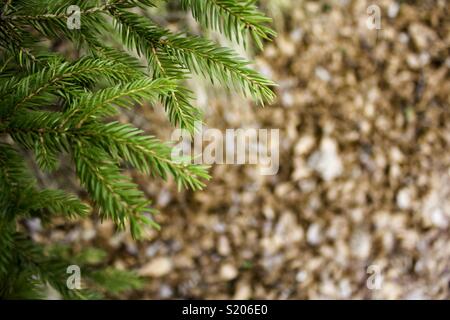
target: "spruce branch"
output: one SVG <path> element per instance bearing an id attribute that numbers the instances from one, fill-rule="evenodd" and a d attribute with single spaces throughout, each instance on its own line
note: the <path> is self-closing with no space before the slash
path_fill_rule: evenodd
<path id="1" fill-rule="evenodd" d="M 253 0 L 249 1 L 227 0 L 182 0 L 182 6 L 186 9 L 190 9 L 194 18 L 204 26 L 218 31 L 224 34 L 231 40 L 235 40 L 236 42 L 246 44 L 247 35 L 249 34 L 255 42 L 258 48 L 262 49 L 263 45 L 263 40 L 270 40 L 277 35 L 267 24 L 271 23 L 272 19 L 262 14 L 256 7 Z"/>
<path id="2" fill-rule="evenodd" d="M 237 90 L 261 103 L 273 101 L 274 94 L 270 87 L 275 86 L 273 82 L 265 78 L 255 71 L 247 66 L 250 64 L 230 49 L 218 46 L 211 41 L 201 37 L 184 34 L 175 34 L 152 23 L 147 19 L 133 13 L 118 9 L 110 10 L 116 21 L 119 31 L 127 45 L 150 57 L 159 50 L 169 57 L 174 58 L 184 67 L 213 81 L 217 80 L 224 85 Z M 149 50 L 151 45 L 154 50 Z"/>
<path id="3" fill-rule="evenodd" d="M 90 57 L 85 57 L 73 63 L 53 61 L 49 66 L 18 81 L 12 81 L 0 86 L 0 92 L 8 92 L 15 91 L 16 95 L 11 95 L 4 97 L 2 110 L 0 113 L 0 117 L 9 117 L 21 108 L 40 106 L 51 103 L 52 99 L 55 95 L 60 93 L 59 89 L 73 87 L 80 84 L 89 85 L 100 79 L 106 79 L 112 83 L 122 81 L 130 80 L 130 74 L 123 65 L 116 64 L 112 61 L 101 59 L 97 59 Z"/>
<path id="4" fill-rule="evenodd" d="M 139 14 L 137 8 L 147 9 L 157 4 L 151 0 L 74 0 L 69 3 L 80 7 L 81 29 L 73 30 L 67 26 L 69 4 L 64 0 L 2 0 L 0 16 L 0 288 L 0 298 L 42 298 L 48 284 L 68 299 L 98 298 L 105 292 L 115 293 L 139 287 L 140 282 L 135 274 L 108 269 L 100 271 L 80 255 L 76 256 L 83 268 L 87 284 L 98 290 L 69 290 L 66 285 L 67 253 L 34 243 L 21 226 L 26 219 L 35 218 L 50 224 L 55 216 L 70 219 L 84 218 L 92 212 L 91 206 L 77 196 L 58 189 L 42 189 L 28 168 L 27 154 L 34 154 L 36 163 L 41 170 L 52 171 L 58 168 L 60 156 L 66 152 L 73 161 L 76 177 L 87 192 L 91 204 L 102 219 L 110 219 L 120 228 L 128 227 L 134 239 L 142 237 L 147 227 L 160 228 L 152 218 L 156 212 L 144 193 L 123 169 L 131 167 L 145 174 L 174 180 L 179 188 L 202 189 L 209 178 L 206 167 L 172 158 L 172 146 L 127 123 L 121 123 L 110 118 L 140 103 L 162 104 L 171 123 L 194 133 L 195 123 L 202 120 L 202 112 L 192 104 L 193 94 L 184 83 L 193 72 L 262 103 L 272 101 L 274 84 L 251 68 L 250 62 L 238 56 L 233 50 L 219 46 L 206 38 L 185 33 L 174 33 Z M 259 47 L 275 33 L 266 25 L 270 20 L 256 10 L 254 3 L 231 0 L 181 0 L 185 9 L 189 8 L 202 26 L 219 31 L 232 40 L 245 45 L 249 34 Z M 56 48 L 60 43 L 75 49 L 72 55 Z"/>

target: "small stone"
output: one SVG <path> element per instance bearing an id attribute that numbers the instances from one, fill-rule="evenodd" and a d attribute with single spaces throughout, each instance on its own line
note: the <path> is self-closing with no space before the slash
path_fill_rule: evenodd
<path id="1" fill-rule="evenodd" d="M 314 145 L 315 144 L 315 140 L 313 136 L 307 135 L 306 136 L 302 136 L 298 141 L 295 147 L 294 151 L 296 155 L 302 155 L 309 152 Z"/>
<path id="2" fill-rule="evenodd" d="M 125 246 L 127 252 L 132 255 L 137 255 L 139 252 L 138 248 L 136 244 L 137 243 L 132 242 L 130 243 L 126 243 Z"/>
<path id="3" fill-rule="evenodd" d="M 320 149 L 311 155 L 308 160 L 308 165 L 313 169 L 319 173 L 325 181 L 329 181 L 333 180 L 342 174 L 343 170 L 342 162 L 337 152 L 337 145 L 335 141 L 329 138 L 324 138 L 321 142 Z"/>
<path id="4" fill-rule="evenodd" d="M 173 267 L 172 260 L 167 257 L 159 257 L 154 259 L 139 269 L 139 275 L 143 276 L 154 277 L 161 277 L 171 272 Z"/>
<path id="5" fill-rule="evenodd" d="M 439 208 L 435 208 L 431 213 L 431 222 L 437 227 L 444 229 L 448 227 L 449 222 L 443 211 Z"/>
<path id="6" fill-rule="evenodd" d="M 430 54 L 426 52 L 422 52 L 419 56 L 419 60 L 422 67 L 427 65 L 429 64 L 431 59 Z"/>
<path id="7" fill-rule="evenodd" d="M 265 217 L 265 218 L 270 220 L 274 219 L 275 215 L 275 212 L 273 208 L 269 206 L 265 206 L 263 209 L 263 213 Z"/>
<path id="8" fill-rule="evenodd" d="M 415 289 L 414 291 L 410 292 L 408 292 L 405 298 L 405 300 L 428 300 L 429 298 L 426 294 L 422 289 Z"/>
<path id="9" fill-rule="evenodd" d="M 294 43 L 287 38 L 283 36 L 280 36 L 278 39 L 278 44 L 279 48 L 283 54 L 289 57 L 289 56 L 293 56 L 296 52 L 296 49 Z"/>
<path id="10" fill-rule="evenodd" d="M 390 149 L 390 157 L 393 162 L 398 163 L 403 161 L 404 160 L 404 156 L 401 150 L 397 147 L 394 147 Z"/>
<path id="11" fill-rule="evenodd" d="M 389 5 L 388 10 L 388 16 L 389 18 L 393 18 L 397 17 L 398 14 L 400 9 L 400 4 L 399 6 L 398 2 L 393 2 Z"/>
<path id="12" fill-rule="evenodd" d="M 292 107 L 294 104 L 294 98 L 291 92 L 290 92 L 287 91 L 282 93 L 281 98 L 283 106 L 288 107 Z"/>
<path id="13" fill-rule="evenodd" d="M 86 241 L 89 241 L 95 238 L 97 233 L 96 229 L 92 228 L 92 229 L 83 230 L 82 235 L 82 239 Z"/>
<path id="14" fill-rule="evenodd" d="M 151 244 L 145 249 L 145 254 L 147 257 L 151 257 L 155 256 L 161 247 L 161 244 L 158 242 Z"/>
<path id="15" fill-rule="evenodd" d="M 164 207 L 168 205 L 170 203 L 171 199 L 171 195 L 169 191 L 165 189 L 163 189 L 159 194 L 157 199 L 157 203 L 159 206 Z"/>
<path id="16" fill-rule="evenodd" d="M 353 255 L 359 258 L 360 259 L 367 259 L 369 256 L 372 248 L 372 244 L 370 235 L 366 232 L 356 231 L 353 235 L 351 241 L 351 247 Z"/>
<path id="17" fill-rule="evenodd" d="M 329 82 L 331 80 L 331 76 L 329 72 L 324 68 L 320 66 L 315 69 L 315 75 L 321 80 L 325 82 Z"/>
<path id="18" fill-rule="evenodd" d="M 410 38 L 409 37 L 407 33 L 403 32 L 402 31 L 399 35 L 399 41 L 404 44 L 407 44 L 408 43 Z"/>
<path id="19" fill-rule="evenodd" d="M 43 230 L 40 218 L 31 218 L 26 220 L 26 224 L 32 233 L 36 232 L 40 232 Z"/>
<path id="20" fill-rule="evenodd" d="M 220 269 L 220 277 L 224 280 L 228 281 L 232 280 L 236 278 L 238 274 L 238 271 L 235 266 L 231 265 L 233 264 L 226 264 L 222 265 Z"/>
<path id="21" fill-rule="evenodd" d="M 213 230 L 218 233 L 224 233 L 226 230 L 226 225 L 222 223 L 217 223 L 213 225 Z"/>
<path id="22" fill-rule="evenodd" d="M 251 298 L 252 294 L 252 290 L 250 286 L 247 282 L 239 282 L 235 293 L 233 297 L 233 299 L 238 300 L 247 300 Z"/>
<path id="23" fill-rule="evenodd" d="M 438 39 L 436 34 L 434 30 L 422 24 L 416 23 L 414 23 L 410 25 L 409 29 L 409 33 L 413 40 L 415 45 L 420 49 L 423 50 L 429 49 L 429 46 L 433 45 L 437 40 Z"/>
<path id="24" fill-rule="evenodd" d="M 407 55 L 406 59 L 408 64 L 411 68 L 416 69 L 420 68 L 420 62 L 418 56 L 414 54 L 411 53 Z"/>
<path id="25" fill-rule="evenodd" d="M 314 246 L 320 244 L 322 241 L 322 236 L 321 227 L 319 224 L 315 223 L 314 223 L 310 225 L 307 231 L 307 241 L 309 244 Z"/>
<path id="26" fill-rule="evenodd" d="M 292 179 L 295 181 L 296 181 L 310 177 L 310 176 L 312 172 L 306 165 L 307 164 L 303 165 L 302 166 L 303 162 L 300 163 L 302 164 L 295 168 L 295 170 L 292 175 Z"/>
<path id="27" fill-rule="evenodd" d="M 126 236 L 127 235 L 123 232 L 119 232 L 110 237 L 108 241 L 109 245 L 113 248 L 118 248 L 122 243 Z"/>
<path id="28" fill-rule="evenodd" d="M 220 236 L 218 242 L 218 251 L 222 256 L 226 256 L 230 254 L 231 251 L 229 242 L 226 236 Z"/>
<path id="29" fill-rule="evenodd" d="M 104 239 L 108 239 L 114 234 L 115 226 L 113 222 L 109 220 L 105 220 L 95 226 L 97 229 L 100 237 Z"/>
<path id="30" fill-rule="evenodd" d="M 300 42 L 302 40 L 304 33 L 302 29 L 300 28 L 295 28 L 290 34 L 290 38 L 295 42 Z"/>
<path id="31" fill-rule="evenodd" d="M 450 58 L 447 58 L 445 61 L 445 63 L 448 69 L 449 67 L 450 69 Z"/>
<path id="32" fill-rule="evenodd" d="M 352 291 L 351 285 L 348 279 L 344 279 L 340 281 L 339 285 L 340 297 L 343 298 L 347 299 L 351 297 Z"/>
<path id="33" fill-rule="evenodd" d="M 302 283 L 307 279 L 307 275 L 308 276 L 306 271 L 299 271 L 296 275 L 296 280 L 298 283 Z"/>
<path id="34" fill-rule="evenodd" d="M 165 284 L 164 284 L 160 287 L 159 292 L 160 298 L 167 299 L 173 296 L 173 291 L 171 287 Z"/>
<path id="35" fill-rule="evenodd" d="M 396 200 L 397 205 L 400 209 L 404 209 L 404 210 L 412 208 L 411 207 L 411 193 L 409 189 L 405 188 L 403 188 L 397 193 Z"/>

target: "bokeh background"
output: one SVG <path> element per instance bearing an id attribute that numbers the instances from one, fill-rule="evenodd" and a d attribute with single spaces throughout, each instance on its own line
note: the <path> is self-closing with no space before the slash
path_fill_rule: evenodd
<path id="1" fill-rule="evenodd" d="M 260 7 L 273 18 L 278 37 L 261 52 L 240 52 L 254 58 L 257 69 L 278 83 L 277 102 L 263 109 L 194 77 L 190 83 L 197 96 L 197 105 L 204 109 L 206 126 L 219 129 L 248 127 L 280 129 L 280 170 L 276 176 L 261 176 L 257 167 L 250 165 L 216 165 L 211 168 L 212 179 L 202 192 L 178 191 L 172 180 L 167 183 L 130 172 L 161 211 L 156 220 L 163 226 L 161 231 L 150 230 L 148 240 L 135 243 L 127 232 L 116 233 L 113 224 L 99 221 L 94 217 L 81 223 L 55 222 L 51 230 L 43 229 L 36 223 L 28 223 L 36 240 L 70 244 L 73 248 L 98 247 L 108 251 L 107 264 L 119 268 L 135 270 L 146 279 L 144 288 L 120 298 L 171 299 L 175 298 L 240 299 L 402 299 L 449 298 L 450 264 L 450 3 L 446 0 L 397 1 L 391 0 L 368 1 L 362 0 L 308 1 L 304 0 L 263 0 Z M 144 107 L 122 116 L 163 139 L 169 138 L 172 130 L 160 108 Z M 168 14 L 160 17 L 161 22 L 174 30 L 187 26 L 198 31 L 195 21 L 173 5 Z M 367 7 L 374 4 L 381 8 L 381 30 L 367 29 Z M 71 186 L 66 175 L 40 179 L 42 184 Z M 381 284 L 378 288 L 368 287 L 374 270 L 379 272 Z M 216 34 L 210 34 L 220 43 L 231 45 Z"/>

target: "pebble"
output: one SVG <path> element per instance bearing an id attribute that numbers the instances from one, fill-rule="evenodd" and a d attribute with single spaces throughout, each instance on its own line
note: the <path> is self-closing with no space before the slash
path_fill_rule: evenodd
<path id="1" fill-rule="evenodd" d="M 302 283 L 306 281 L 307 277 L 307 272 L 303 271 L 299 271 L 296 275 L 296 280 L 298 283 Z"/>
<path id="2" fill-rule="evenodd" d="M 167 299 L 173 296 L 173 291 L 171 287 L 165 284 L 161 285 L 159 292 L 160 297 L 163 299 Z"/>
<path id="3" fill-rule="evenodd" d="M 247 300 L 251 298 L 252 294 L 252 290 L 248 282 L 239 282 L 239 284 L 237 286 L 235 293 L 233 297 L 234 300 Z"/>
<path id="4" fill-rule="evenodd" d="M 397 194 L 396 200 L 397 206 L 401 209 L 410 209 L 411 207 L 411 200 L 412 202 L 411 196 L 412 198 L 410 190 L 406 188 L 402 188 Z"/>
<path id="5" fill-rule="evenodd" d="M 238 275 L 238 271 L 234 265 L 227 263 L 228 264 L 224 264 L 220 267 L 220 271 L 219 273 L 222 280 L 229 281 L 235 279 Z"/>
<path id="6" fill-rule="evenodd" d="M 222 256 L 226 256 L 230 254 L 231 250 L 229 242 L 227 237 L 225 236 L 221 236 L 219 237 L 218 246 L 218 251 Z"/>
<path id="7" fill-rule="evenodd" d="M 322 242 L 322 233 L 321 226 L 317 223 L 313 223 L 308 227 L 306 238 L 308 243 L 313 246 L 318 245 Z"/>
<path id="8" fill-rule="evenodd" d="M 172 271 L 173 267 L 173 264 L 171 259 L 167 257 L 159 257 L 152 260 L 148 263 L 141 267 L 138 272 L 140 276 L 155 277 L 160 277 L 164 276 L 168 274 Z"/>
<path id="9" fill-rule="evenodd" d="M 300 137 L 296 144 L 294 148 L 294 151 L 296 155 L 303 155 L 307 153 L 311 150 L 315 143 L 315 140 L 313 136 L 309 135 L 305 135 L 305 136 Z"/>
<path id="10" fill-rule="evenodd" d="M 312 154 L 308 160 L 308 165 L 313 169 L 318 172 L 325 181 L 329 181 L 333 180 L 341 175 L 343 171 L 343 165 L 337 151 L 337 145 L 335 141 L 329 138 L 324 138 L 321 142 L 320 149 Z"/>
<path id="11" fill-rule="evenodd" d="M 329 72 L 325 68 L 318 66 L 315 70 L 315 75 L 321 80 L 325 82 L 327 82 L 331 81 L 331 76 Z"/>
<path id="12" fill-rule="evenodd" d="M 398 2 L 395 1 L 390 4 L 388 8 L 388 17 L 392 19 L 393 18 L 397 17 L 398 14 L 400 10 L 400 6 Z"/>

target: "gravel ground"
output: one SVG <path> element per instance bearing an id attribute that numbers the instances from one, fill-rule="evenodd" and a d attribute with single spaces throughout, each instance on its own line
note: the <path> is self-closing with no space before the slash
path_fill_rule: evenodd
<path id="1" fill-rule="evenodd" d="M 280 129 L 280 170 L 276 176 L 261 176 L 255 166 L 217 165 L 212 168 L 213 179 L 203 192 L 177 191 L 173 182 L 164 183 L 133 174 L 162 212 L 156 219 L 163 226 L 160 232 L 150 231 L 149 240 L 138 243 L 132 241 L 126 233 L 113 234 L 113 225 L 91 220 L 72 226 L 68 235 L 56 229 L 46 235 L 51 239 L 71 241 L 79 245 L 93 245 L 105 248 L 110 252 L 110 262 L 117 267 L 134 269 L 148 279 L 145 289 L 129 296 L 135 298 L 340 299 L 401 299 L 449 298 L 450 262 L 450 76 L 450 5 L 446 0 L 424 1 L 361 0 L 317 1 L 272 0 L 265 5 L 273 16 L 280 36 L 257 57 L 257 67 L 278 83 L 278 100 L 274 105 L 258 108 L 236 97 L 226 97 L 206 85 L 195 85 L 199 105 L 205 108 L 205 121 L 208 126 L 221 129 L 247 127 Z M 145 109 L 141 114 L 134 115 L 134 121 L 162 137 L 168 137 L 170 132 L 162 114 Z M 382 7 L 381 30 L 368 30 L 366 9 L 371 3 Z"/>

